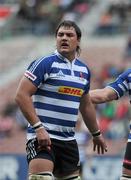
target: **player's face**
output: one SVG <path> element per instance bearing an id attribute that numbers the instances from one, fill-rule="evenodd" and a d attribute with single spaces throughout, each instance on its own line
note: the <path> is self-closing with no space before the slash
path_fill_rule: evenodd
<path id="1" fill-rule="evenodd" d="M 74 27 L 67 27 L 61 26 L 63 27 L 60 27 L 57 33 L 56 39 L 57 47 L 58 52 L 70 60 L 73 60 L 75 58 L 76 50 L 76 49 L 80 42 L 79 41 L 77 38 L 77 35 L 75 30 Z"/>

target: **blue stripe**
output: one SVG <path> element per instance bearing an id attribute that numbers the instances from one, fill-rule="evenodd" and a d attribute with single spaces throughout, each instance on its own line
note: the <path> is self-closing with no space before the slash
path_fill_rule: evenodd
<path id="1" fill-rule="evenodd" d="M 131 89 L 129 89 L 129 95 L 131 95 Z"/>
<path id="2" fill-rule="evenodd" d="M 30 72 L 32 72 L 33 74 L 34 71 L 41 62 L 41 60 L 42 62 L 45 57 L 43 57 L 35 61 L 34 62 L 30 68 L 30 70 L 29 68 Z"/>
<path id="3" fill-rule="evenodd" d="M 128 137 L 128 139 L 131 139 L 131 132 Z"/>
<path id="4" fill-rule="evenodd" d="M 72 132 L 60 132 L 49 130 L 47 130 L 49 134 L 56 135 L 62 137 L 68 138 L 69 137 L 74 137 L 74 134 L 76 133 Z"/>
<path id="5" fill-rule="evenodd" d="M 110 83 L 109 86 L 113 88 L 118 92 L 120 97 L 123 96 L 124 92 L 118 85 L 119 84 L 114 83 Z"/>
<path id="6" fill-rule="evenodd" d="M 27 130 L 28 133 L 35 133 L 35 131 L 32 127 L 28 127 Z"/>
<path id="7" fill-rule="evenodd" d="M 54 75 L 58 73 L 60 72 L 58 71 L 62 71 L 64 75 L 71 75 L 71 70 L 67 69 L 63 69 L 56 67 L 52 67 L 52 69 L 51 73 L 54 73 Z"/>
<path id="8" fill-rule="evenodd" d="M 80 73 L 82 73 L 83 77 L 87 77 L 87 73 L 86 73 L 79 71 L 74 71 L 74 73 L 76 77 L 80 77 Z"/>
<path id="9" fill-rule="evenodd" d="M 82 67 L 80 66 L 85 67 L 87 68 L 88 71 L 87 65 L 86 67 L 86 63 L 85 65 L 81 60 L 77 59 L 76 58 L 75 65 Z"/>
<path id="10" fill-rule="evenodd" d="M 52 111 L 65 113 L 70 114 L 77 115 L 78 113 L 78 109 L 71 108 L 58 106 L 54 105 L 47 104 L 38 102 L 34 102 L 34 104 L 35 108 L 48 110 Z"/>
<path id="11" fill-rule="evenodd" d="M 39 117 L 41 121 L 42 122 L 52 124 L 58 125 L 71 127 L 75 127 L 76 123 L 77 122 L 72 121 L 62 120 L 59 119 L 59 120 L 56 118 L 55 117 L 53 118 L 48 117 L 44 116 L 39 116 Z"/>
<path id="12" fill-rule="evenodd" d="M 71 95 L 63 94 L 58 94 L 57 92 L 53 92 L 41 90 L 39 89 L 36 94 L 37 95 L 41 95 L 47 97 L 54 98 L 59 100 L 59 99 L 63 100 L 67 100 L 71 101 L 78 102 L 80 101 L 80 97 Z"/>
<path id="13" fill-rule="evenodd" d="M 81 80 L 78 81 L 80 82 L 73 82 L 73 80 L 71 81 L 66 81 L 59 79 L 48 79 L 46 82 L 46 84 L 49 84 L 55 86 L 53 85 L 58 86 L 71 86 L 69 87 L 84 89 L 82 88 L 86 85 L 81 84 L 84 82 L 81 83 Z"/>
<path id="14" fill-rule="evenodd" d="M 124 80 L 121 84 L 121 87 L 122 85 L 126 92 L 128 89 L 123 82 L 124 82 Z"/>

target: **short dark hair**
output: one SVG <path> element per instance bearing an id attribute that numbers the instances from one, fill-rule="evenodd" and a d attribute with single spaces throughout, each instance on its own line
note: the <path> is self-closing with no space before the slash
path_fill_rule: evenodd
<path id="1" fill-rule="evenodd" d="M 65 27 L 73 27 L 75 30 L 77 35 L 77 39 L 80 40 L 81 40 L 82 33 L 80 29 L 77 24 L 73 21 L 69 20 L 65 20 L 61 22 L 57 27 L 55 32 L 55 36 L 57 36 L 57 35 L 59 28 L 64 26 Z M 81 51 L 81 50 L 80 46 L 77 46 L 77 47 L 76 51 L 79 56 Z"/>

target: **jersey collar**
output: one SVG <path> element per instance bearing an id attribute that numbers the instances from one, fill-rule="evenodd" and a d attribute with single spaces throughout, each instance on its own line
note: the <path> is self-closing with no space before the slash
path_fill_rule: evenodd
<path id="1" fill-rule="evenodd" d="M 62 55 L 61 55 L 56 49 L 54 53 L 62 60 L 68 63 L 70 62 L 69 59 L 66 58 Z M 74 63 L 76 59 L 76 57 L 72 62 Z"/>

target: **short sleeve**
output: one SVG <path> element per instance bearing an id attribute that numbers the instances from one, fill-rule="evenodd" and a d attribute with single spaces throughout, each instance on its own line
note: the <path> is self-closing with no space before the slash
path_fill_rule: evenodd
<path id="1" fill-rule="evenodd" d="M 42 58 L 37 60 L 36 60 L 31 63 L 27 69 L 24 74 L 25 76 L 26 77 L 36 86 L 38 87 L 41 83 L 42 82 L 45 80 L 45 76 L 46 76 L 48 72 L 47 71 L 46 63 L 46 59 Z"/>
<path id="2" fill-rule="evenodd" d="M 91 73 L 89 69 L 90 68 L 87 68 L 87 72 L 86 77 L 87 83 L 85 87 L 85 90 L 84 94 L 87 94 L 89 92 L 90 88 L 90 83 Z"/>

